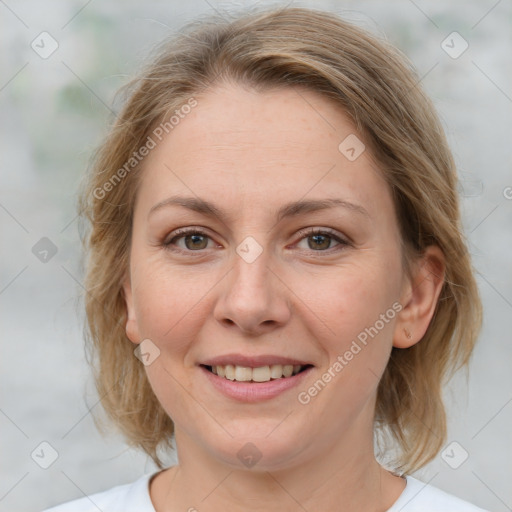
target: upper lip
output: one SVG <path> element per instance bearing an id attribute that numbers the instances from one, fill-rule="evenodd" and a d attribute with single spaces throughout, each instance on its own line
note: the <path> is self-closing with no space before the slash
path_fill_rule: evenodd
<path id="1" fill-rule="evenodd" d="M 278 365 L 309 365 L 309 362 L 293 358 L 269 354 L 254 356 L 249 356 L 241 354 L 227 354 L 207 359 L 200 363 L 205 366 L 223 366 L 230 365 L 254 368 L 265 366 Z"/>

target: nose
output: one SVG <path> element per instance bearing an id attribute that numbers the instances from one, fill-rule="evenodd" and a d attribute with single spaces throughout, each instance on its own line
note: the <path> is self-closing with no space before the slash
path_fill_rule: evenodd
<path id="1" fill-rule="evenodd" d="M 290 319 L 290 310 L 288 290 L 276 271 L 269 268 L 268 251 L 264 251 L 256 260 L 249 263 L 235 254 L 233 269 L 227 275 L 214 310 L 215 319 L 227 327 L 237 328 L 247 334 L 259 335 L 284 325 Z"/>

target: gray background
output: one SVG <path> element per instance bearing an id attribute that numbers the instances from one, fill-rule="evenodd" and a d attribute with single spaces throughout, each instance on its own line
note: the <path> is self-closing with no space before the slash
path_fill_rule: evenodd
<path id="1" fill-rule="evenodd" d="M 102 438 L 95 428 L 91 412 L 101 412 L 84 357 L 82 334 L 83 317 L 80 299 L 82 277 L 80 247 L 75 210 L 76 190 L 92 150 L 105 135 L 115 91 L 135 71 L 152 45 L 198 15 L 256 4 L 252 2 L 177 1 L 115 2 L 111 0 L 52 2 L 2 0 L 0 4 L 1 72 L 0 79 L 1 125 L 0 146 L 1 167 L 0 212 L 2 246 L 0 293 L 2 336 L 0 424 L 2 430 L 0 496 L 0 511 L 31 511 L 133 480 L 155 468 L 145 456 L 127 448 L 115 431 Z M 461 461 L 465 450 L 470 457 L 455 470 L 440 456 L 415 476 L 493 511 L 512 510 L 511 463 L 512 397 L 511 346 L 512 310 L 512 199 L 511 147 L 512 107 L 512 4 L 509 0 L 439 2 L 415 0 L 338 2 L 326 1 L 292 3 L 331 10 L 391 40 L 414 62 L 424 87 L 438 108 L 459 168 L 464 222 L 485 308 L 484 326 L 468 375 L 461 373 L 447 386 L 446 397 L 450 417 L 448 443 L 456 441 L 446 452 L 452 466 Z M 30 456 L 43 440 L 50 443 L 60 455 L 48 469 L 42 469 Z M 42 31 L 48 31 L 60 47 L 44 60 L 30 46 Z M 454 60 L 440 45 L 455 30 L 470 44 L 468 50 Z M 31 249 L 42 237 L 48 237 L 59 251 L 46 262 L 40 261 Z M 38 448 L 33 458 L 48 463 L 51 450 Z"/>

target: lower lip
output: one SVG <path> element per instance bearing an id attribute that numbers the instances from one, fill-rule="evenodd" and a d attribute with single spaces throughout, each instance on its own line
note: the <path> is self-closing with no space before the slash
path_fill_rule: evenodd
<path id="1" fill-rule="evenodd" d="M 216 375 L 200 365 L 200 369 L 209 381 L 218 391 L 231 398 L 244 402 L 258 402 L 271 399 L 300 384 L 313 367 L 310 367 L 303 371 L 291 377 L 276 379 L 270 381 L 258 383 L 252 382 L 243 382 L 233 381 Z"/>

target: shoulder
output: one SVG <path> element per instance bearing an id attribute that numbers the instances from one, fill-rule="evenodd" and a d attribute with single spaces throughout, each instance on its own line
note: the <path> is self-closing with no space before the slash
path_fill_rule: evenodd
<path id="1" fill-rule="evenodd" d="M 100 510 L 103 512 L 155 512 L 149 493 L 149 481 L 156 473 L 144 475 L 134 482 L 127 484 L 117 486 L 108 490 L 87 496 L 44 510 L 43 512 L 96 512 Z"/>
<path id="2" fill-rule="evenodd" d="M 484 510 L 428 484 L 426 484 L 412 477 L 406 476 L 407 486 L 399 498 L 387 512 L 466 512 L 486 512 Z"/>

